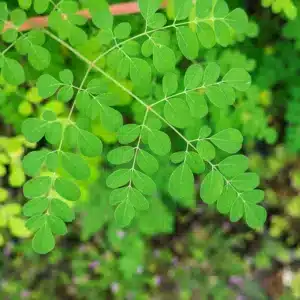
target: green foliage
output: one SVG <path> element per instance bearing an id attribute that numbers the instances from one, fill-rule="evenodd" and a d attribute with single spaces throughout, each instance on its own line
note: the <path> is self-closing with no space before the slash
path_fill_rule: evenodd
<path id="1" fill-rule="evenodd" d="M 98 157 L 103 151 L 104 145 L 92 128 L 96 122 L 116 135 L 119 143 L 107 155 L 109 166 L 116 165 L 121 167 L 109 172 L 106 181 L 107 186 L 112 190 L 108 201 L 115 207 L 114 217 L 119 226 L 124 227 L 139 221 L 141 227 L 147 228 L 147 210 L 155 212 L 155 203 L 151 198 L 158 198 L 161 202 L 161 184 L 156 175 L 166 168 L 170 178 L 166 187 L 172 199 L 185 207 L 194 207 L 196 202 L 195 181 L 201 178 L 200 197 L 206 204 L 219 203 L 223 213 L 229 213 L 231 221 L 236 221 L 244 216 L 247 224 L 253 228 L 262 227 L 266 217 L 265 209 L 255 204 L 262 200 L 260 194 L 254 190 L 259 184 L 257 175 L 236 166 L 238 172 L 233 176 L 226 168 L 226 156 L 237 153 L 242 147 L 243 137 L 239 130 L 231 127 L 218 129 L 205 126 L 214 110 L 225 111 L 232 108 L 238 95 L 250 87 L 251 79 L 244 67 L 230 67 L 224 73 L 218 63 L 189 63 L 183 75 L 177 68 L 178 63 L 185 59 L 192 61 L 199 57 L 199 52 L 217 45 L 224 47 L 231 45 L 249 32 L 248 16 L 241 8 L 230 10 L 225 1 L 173 1 L 170 15 L 174 22 L 168 26 L 165 16 L 158 11 L 162 1 L 139 0 L 138 4 L 145 22 L 145 32 L 131 37 L 131 24 L 126 22 L 116 23 L 110 13 L 106 1 L 86 0 L 83 5 L 89 8 L 93 23 L 99 31 L 100 38 L 105 40 L 101 53 L 92 61 L 75 48 L 87 41 L 89 32 L 83 27 L 87 19 L 75 13 L 79 10 L 79 3 L 71 1 L 61 1 L 51 9 L 49 16 L 50 31 L 35 29 L 23 34 L 16 32 L 14 38 L 10 36 L 4 40 L 13 44 L 2 52 L 1 68 L 3 77 L 9 84 L 20 85 L 26 78 L 21 63 L 8 56 L 10 47 L 14 47 L 23 56 L 27 55 L 29 64 L 38 71 L 47 69 L 51 62 L 51 54 L 43 45 L 50 39 L 59 43 L 88 65 L 87 70 L 81 79 L 70 70 L 64 69 L 57 75 L 52 72 L 43 72 L 36 82 L 39 96 L 46 102 L 53 96 L 63 103 L 71 103 L 68 115 L 57 115 L 52 109 L 44 110 L 41 115 L 30 117 L 23 122 L 22 133 L 29 142 L 43 144 L 47 148 L 28 153 L 24 158 L 23 164 L 26 175 L 33 176 L 24 186 L 24 196 L 30 199 L 24 211 L 30 218 L 27 225 L 34 232 L 33 249 L 39 253 L 48 253 L 55 245 L 54 236 L 66 234 L 65 222 L 73 220 L 68 201 L 78 201 L 81 193 L 78 184 L 89 179 L 92 173 L 88 161 L 89 157 Z M 127 119 L 119 112 L 119 91 L 111 91 L 111 83 L 135 100 L 132 118 Z M 15 25 L 22 24 L 27 15 L 21 10 L 3 15 L 4 21 L 9 16 Z M 49 1 L 33 1 L 33 9 L 38 14 L 44 14 L 53 4 Z M 29 9 L 30 3 L 21 3 L 22 8 Z M 172 162 L 179 165 L 174 168 L 169 162 L 170 156 Z M 182 140 L 177 145 L 176 139 Z M 105 61 L 105 66 L 99 63 Z"/>
<path id="2" fill-rule="evenodd" d="M 298 11 L 297 10 L 297 6 L 296 6 L 294 1 L 292 0 L 262 0 L 262 5 L 265 7 L 271 7 L 273 12 L 273 13 L 277 14 L 282 12 L 288 19 L 295 19 L 297 15 Z"/>
<path id="3" fill-rule="evenodd" d="M 300 150 L 300 146 L 299 141 L 297 138 L 300 126 L 300 124 L 298 118 L 297 118 L 300 107 L 299 98 L 299 89 L 295 87 L 292 91 L 292 99 L 288 102 L 286 114 L 285 118 L 289 124 L 286 134 L 286 143 L 288 148 L 291 152 L 296 153 Z"/>

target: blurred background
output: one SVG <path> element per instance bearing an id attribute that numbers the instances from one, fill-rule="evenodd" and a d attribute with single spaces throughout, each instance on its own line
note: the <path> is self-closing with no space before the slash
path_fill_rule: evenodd
<path id="1" fill-rule="evenodd" d="M 91 179 L 81 184 L 82 199 L 74 206 L 77 214 L 76 221 L 68 227 L 70 233 L 58 239 L 56 249 L 49 254 L 42 256 L 35 254 L 31 247 L 30 233 L 26 228 L 21 208 L 25 201 L 21 192 L 25 179 L 21 162 L 23 156 L 37 146 L 26 142 L 20 131 L 21 122 L 29 116 L 37 116 L 49 107 L 59 115 L 67 114 L 70 107 L 54 98 L 45 101 L 39 97 L 35 84 L 37 78 L 41 73 L 34 69 L 24 60 L 23 64 L 29 82 L 18 87 L 7 84 L 0 76 L 0 299 L 89 299 L 183 299 L 300 299 L 300 159 L 299 155 L 300 147 L 300 0 L 226 0 L 231 8 L 240 7 L 246 10 L 250 20 L 248 34 L 237 38 L 233 45 L 225 49 L 221 47 L 201 51 L 198 62 L 217 61 L 224 75 L 231 67 L 243 67 L 252 75 L 253 84 L 247 92 L 239 95 L 235 108 L 222 113 L 211 108 L 210 126 L 217 130 L 229 127 L 239 128 L 245 138 L 243 152 L 250 158 L 251 169 L 261 175 L 261 187 L 266 193 L 264 205 L 268 212 L 267 222 L 263 230 L 253 231 L 241 222 L 233 224 L 198 199 L 193 206 L 180 207 L 170 200 L 165 184 L 170 167 L 167 161 L 161 161 L 165 166 L 156 176 L 161 188 L 161 197 L 152 199 L 150 210 L 138 218 L 130 228 L 121 230 L 116 227 L 113 218 L 113 211 L 107 200 L 109 191 L 105 187 L 105 178 L 110 169 L 101 157 L 88 161 L 93 170 Z M 69 52 L 49 38 L 45 44 L 52 54 L 52 63 L 45 73 L 56 74 L 63 68 L 69 68 L 80 80 L 85 66 Z M 86 25 L 86 29 L 90 34 L 88 41 L 76 48 L 92 61 L 102 50 L 100 36 Z M 119 95 L 119 111 L 138 120 L 139 108 L 127 94 L 112 85 L 111 89 Z M 106 143 L 108 148 L 116 142 L 116 135 L 95 122 L 92 129 Z M 144 23 L 141 15 L 129 15 L 115 17 L 117 21 L 126 21 L 131 23 L 134 33 L 140 33 Z M 10 0 L 6 3 L 13 9 L 25 4 L 25 0 Z M 0 39 L 0 50 L 5 49 L 6 42 Z M 28 16 L 34 15 L 34 10 L 28 9 Z M 102 60 L 98 62 L 102 66 L 109 62 Z M 172 20 L 172 15 L 168 6 L 166 10 Z M 107 1 L 111 4 L 126 1 Z M 124 80 L 124 84 L 130 88 L 130 83 Z M 12 56 L 18 57 L 17 53 L 12 52 Z"/>

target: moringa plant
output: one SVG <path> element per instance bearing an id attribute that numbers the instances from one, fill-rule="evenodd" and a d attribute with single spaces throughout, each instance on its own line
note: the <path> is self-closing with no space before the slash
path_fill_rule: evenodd
<path id="1" fill-rule="evenodd" d="M 145 24 L 138 33 L 132 34 L 131 24 L 127 22 L 116 23 L 105 0 L 63 1 L 39 0 L 31 1 L 19 0 L 21 9 L 9 11 L 5 2 L 0 3 L 0 30 L 4 29 L 2 39 L 8 45 L 2 52 L 0 58 L 1 76 L 11 85 L 25 85 L 27 80 L 24 63 L 41 72 L 50 66 L 53 54 L 46 47 L 47 40 L 54 40 L 85 64 L 78 79 L 70 69 L 61 70 L 57 76 L 43 73 L 36 82 L 39 96 L 46 99 L 54 96 L 70 108 L 66 117 L 57 116 L 52 110 L 45 110 L 40 117 L 28 118 L 23 122 L 22 132 L 29 143 L 38 143 L 37 150 L 29 152 L 23 159 L 24 172 L 31 177 L 24 185 L 24 195 L 28 200 L 23 209 L 25 216 L 29 217 L 26 225 L 34 234 L 32 244 L 34 251 L 44 254 L 55 248 L 55 235 L 64 235 L 67 231 L 66 223 L 74 220 L 75 215 L 68 202 L 80 199 L 79 182 L 90 177 L 90 169 L 86 159 L 102 155 L 111 171 L 106 180 L 107 187 L 112 189 L 108 200 L 115 209 L 114 214 L 117 225 L 127 227 L 141 211 L 146 211 L 152 198 L 162 193 L 155 176 L 156 172 L 166 166 L 160 162 L 167 156 L 172 166 L 172 172 L 168 179 L 168 192 L 172 199 L 181 206 L 189 206 L 195 199 L 195 186 L 202 201 L 210 205 L 214 204 L 220 213 L 228 215 L 232 223 L 242 219 L 253 229 L 261 228 L 266 219 L 266 211 L 259 203 L 263 200 L 264 192 L 258 189 L 259 175 L 248 171 L 248 158 L 242 154 L 238 154 L 242 147 L 243 137 L 239 130 L 230 127 L 214 133 L 208 125 L 212 107 L 222 110 L 234 105 L 237 95 L 247 90 L 251 84 L 250 75 L 243 68 L 231 68 L 224 76 L 220 76 L 220 66 L 215 62 L 199 63 L 199 52 L 216 46 L 228 47 L 247 35 L 249 25 L 246 13 L 240 8 L 230 10 L 225 0 L 172 0 L 168 9 L 169 20 L 160 9 L 162 0 L 139 0 L 138 5 Z M 38 16 L 47 12 L 49 29 L 35 27 L 26 32 L 19 30 L 26 19 L 25 9 L 31 9 L 31 5 Z M 92 130 L 92 125 L 97 121 L 108 130 L 117 134 L 118 143 L 109 150 Z M 92 36 L 96 38 L 102 50 L 93 61 L 77 49 Z M 132 97 L 133 103 L 127 110 L 119 107 L 119 94 L 111 88 L 112 84 Z M 88 9 L 91 22 L 78 10 L 82 8 Z M 9 55 L 14 48 L 17 52 L 18 57 Z"/>

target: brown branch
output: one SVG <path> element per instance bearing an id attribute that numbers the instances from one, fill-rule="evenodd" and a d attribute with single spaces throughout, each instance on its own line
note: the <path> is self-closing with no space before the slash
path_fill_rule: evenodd
<path id="1" fill-rule="evenodd" d="M 121 15 L 134 14 L 140 12 L 138 5 L 136 2 L 127 2 L 129 3 L 125 3 L 115 4 L 110 6 L 110 12 L 114 15 Z M 33 17 L 29 19 L 17 29 L 20 31 L 26 31 L 31 29 L 32 28 L 41 28 L 48 27 L 48 16 L 40 16 L 36 17 Z M 90 20 L 91 16 L 91 15 L 89 11 L 86 9 L 84 10 L 78 11 L 78 14 Z M 5 26 L 4 27 L 3 32 L 11 28 L 13 28 L 13 24 L 10 22 L 6 22 Z M 165 0 L 162 5 L 162 7 L 165 7 L 167 1 Z"/>

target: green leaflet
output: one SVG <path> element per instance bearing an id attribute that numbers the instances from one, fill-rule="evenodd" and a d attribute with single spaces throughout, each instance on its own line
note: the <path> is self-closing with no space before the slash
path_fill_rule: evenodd
<path id="1" fill-rule="evenodd" d="M 215 84 L 220 75 L 220 67 L 215 63 L 209 63 L 205 69 L 203 77 L 203 84 L 206 86 L 210 85 Z"/>
<path id="2" fill-rule="evenodd" d="M 52 152 L 48 154 L 46 160 L 46 165 L 49 170 L 49 171 L 56 172 L 59 165 L 59 156 L 57 152 Z"/>
<path id="3" fill-rule="evenodd" d="M 50 64 L 51 58 L 50 52 L 46 49 L 45 48 L 38 45 L 31 45 L 30 49 L 28 52 L 28 59 L 30 63 L 35 69 L 40 70 L 46 69 Z"/>
<path id="4" fill-rule="evenodd" d="M 140 210 L 146 210 L 149 208 L 149 204 L 145 197 L 136 189 L 129 186 L 128 187 L 120 188 L 115 190 L 111 192 L 109 201 L 111 205 L 115 205 L 119 204 L 123 202 L 130 202 L 135 209 Z"/>
<path id="5" fill-rule="evenodd" d="M 233 68 L 235 69 L 231 69 L 223 78 L 223 82 L 227 83 L 236 89 L 240 91 L 244 91 L 248 89 L 251 84 L 251 78 L 249 74 L 243 69 Z"/>
<path id="6" fill-rule="evenodd" d="M 7 4 L 5 2 L 1 2 L 0 5 L 0 31 L 2 31 L 4 26 L 4 24 L 8 17 L 8 13 Z"/>
<path id="7" fill-rule="evenodd" d="M 90 175 L 90 171 L 88 166 L 84 159 L 83 159 L 80 155 L 67 152 L 61 152 L 61 162 L 64 169 L 74 178 L 78 180 L 83 180 L 88 179 Z"/>
<path id="8" fill-rule="evenodd" d="M 222 161 L 218 164 L 219 169 L 226 177 L 231 178 L 238 175 L 243 173 L 247 170 L 249 165 L 249 161 L 248 158 L 242 155 L 234 155 L 228 157 Z"/>
<path id="9" fill-rule="evenodd" d="M 49 110 L 47 110 L 43 112 L 42 117 L 45 121 L 55 121 L 56 119 L 56 114 L 53 112 Z"/>
<path id="10" fill-rule="evenodd" d="M 193 173 L 198 174 L 203 173 L 205 169 L 205 165 L 203 160 L 199 154 L 200 153 L 192 152 L 188 152 L 186 156 L 186 161 L 189 166 L 191 169 Z"/>
<path id="11" fill-rule="evenodd" d="M 216 39 L 214 33 L 213 27 L 209 24 L 205 22 L 199 22 L 197 25 L 197 35 L 199 40 L 203 47 L 210 49 L 211 48 L 216 44 Z"/>
<path id="12" fill-rule="evenodd" d="M 210 0 L 205 0 L 201 1 L 196 1 L 196 13 L 197 17 L 201 18 L 205 18 L 209 17 L 213 9 L 213 2 Z"/>
<path id="13" fill-rule="evenodd" d="M 33 151 L 28 154 L 24 157 L 23 162 L 22 161 L 24 172 L 29 176 L 34 176 L 38 174 L 41 168 L 47 157 L 48 153 L 48 151 L 46 150 L 40 150 L 38 151 Z"/>
<path id="14" fill-rule="evenodd" d="M 65 102 L 67 102 L 71 100 L 74 94 L 73 88 L 70 86 L 63 86 L 58 92 L 57 97 L 60 101 Z"/>
<path id="15" fill-rule="evenodd" d="M 25 225 L 26 225 L 27 228 L 33 232 L 35 232 L 39 229 L 45 224 L 46 218 L 47 218 L 45 214 L 43 215 L 35 215 L 28 219 Z"/>
<path id="16" fill-rule="evenodd" d="M 61 83 L 53 77 L 51 75 L 45 74 L 41 76 L 40 76 L 37 82 L 37 86 L 38 88 L 39 94 L 42 98 L 46 98 L 50 97 L 55 94 L 55 93 L 57 90 L 61 85 Z"/>
<path id="17" fill-rule="evenodd" d="M 148 24 L 147 24 L 149 27 L 154 29 L 161 28 L 166 24 L 167 20 L 164 14 L 160 13 L 155 13 L 149 20 Z"/>
<path id="18" fill-rule="evenodd" d="M 48 123 L 46 128 L 45 137 L 46 139 L 50 144 L 57 145 L 59 144 L 62 138 L 63 130 L 63 128 L 60 122 L 50 122 L 52 123 Z"/>
<path id="19" fill-rule="evenodd" d="M 19 62 L 13 59 L 4 57 L 3 61 L 2 70 L 1 76 L 9 83 L 13 85 L 19 85 L 25 82 L 25 74 L 23 68 Z"/>
<path id="20" fill-rule="evenodd" d="M 70 70 L 66 69 L 62 70 L 64 71 L 59 72 L 59 76 L 61 81 L 63 81 L 61 82 L 68 85 L 72 85 L 74 80 L 74 78 L 73 74 Z"/>
<path id="21" fill-rule="evenodd" d="M 254 229 L 258 229 L 261 228 L 264 223 L 265 223 L 267 216 L 266 210 L 261 206 L 259 206 L 254 204 L 250 204 L 245 206 L 245 219 L 248 226 Z"/>
<path id="22" fill-rule="evenodd" d="M 259 184 L 259 178 L 257 174 L 249 172 L 250 173 L 244 173 L 235 177 L 231 180 L 232 185 L 237 189 L 240 191 L 250 191 L 257 187 Z"/>
<path id="23" fill-rule="evenodd" d="M 152 152 L 160 156 L 163 156 L 169 153 L 171 149 L 171 142 L 169 136 L 165 133 L 161 131 L 157 130 L 154 129 L 149 132 L 148 139 L 148 143 L 150 148 Z"/>
<path id="24" fill-rule="evenodd" d="M 200 192 L 200 196 L 203 201 L 208 204 L 211 204 L 215 202 L 219 198 L 223 191 L 224 185 L 224 180 L 222 175 L 218 170 L 214 169 L 208 173 L 204 179 L 201 184 Z"/>
<path id="25" fill-rule="evenodd" d="M 125 39 L 129 37 L 131 30 L 131 26 L 128 22 L 124 22 L 119 24 L 114 28 L 114 34 L 117 39 Z"/>
<path id="26" fill-rule="evenodd" d="M 175 20 L 182 20 L 187 18 L 188 17 L 189 17 L 193 5 L 192 0 L 180 1 L 182 0 L 174 0 L 174 10 Z"/>
<path id="27" fill-rule="evenodd" d="M 110 163 L 117 165 L 127 163 L 131 161 L 133 159 L 134 155 L 134 148 L 129 146 L 124 146 L 112 150 L 108 153 L 107 158 Z"/>
<path id="28" fill-rule="evenodd" d="M 218 18 L 222 18 L 229 14 L 229 9 L 227 3 L 223 0 L 217 0 L 215 4 L 213 12 L 214 16 Z"/>
<path id="29" fill-rule="evenodd" d="M 134 170 L 132 176 L 132 181 L 136 188 L 142 193 L 146 195 L 152 195 L 156 190 L 156 185 L 152 179 L 148 176 L 139 171 Z"/>
<path id="30" fill-rule="evenodd" d="M 163 73 L 171 72 L 175 69 L 176 59 L 173 50 L 166 46 L 162 45 L 158 46 L 154 46 L 153 51 L 153 61 L 154 65 L 158 72 Z M 163 61 L 164 63 L 161 62 Z"/>
<path id="31" fill-rule="evenodd" d="M 244 192 L 243 194 L 243 198 L 247 203 L 251 203 L 256 204 L 262 202 L 264 198 L 264 192 L 261 190 L 251 190 L 253 191 Z"/>
<path id="32" fill-rule="evenodd" d="M 171 157 L 170 158 L 171 161 L 176 164 L 180 163 L 185 159 L 186 153 L 187 152 L 181 151 L 180 152 L 176 152 L 172 153 Z"/>
<path id="33" fill-rule="evenodd" d="M 225 22 L 218 20 L 216 20 L 214 24 L 214 27 L 216 39 L 217 43 L 224 47 L 228 46 L 232 41 L 231 30 L 229 26 Z"/>
<path id="34" fill-rule="evenodd" d="M 112 108 L 105 105 L 101 105 L 100 114 L 101 124 L 102 122 L 103 126 L 109 130 L 114 132 L 118 130 L 123 124 L 123 119 L 121 114 L 116 110 Z"/>
<path id="35" fill-rule="evenodd" d="M 85 130 L 78 130 L 78 144 L 80 151 L 84 156 L 93 157 L 100 155 L 102 153 L 103 145 L 100 139 L 91 133 Z"/>
<path id="36" fill-rule="evenodd" d="M 188 164 L 187 163 L 183 163 L 176 167 L 176 168 L 171 175 L 169 182 L 168 188 L 169 192 L 174 199 L 178 199 L 181 200 L 182 204 L 186 204 L 186 206 L 190 206 L 190 199 L 193 199 L 194 187 L 194 177 L 192 172 Z"/>
<path id="37" fill-rule="evenodd" d="M 139 136 L 141 131 L 141 127 L 135 124 L 127 124 L 125 125 L 119 129 L 118 134 L 118 141 L 122 144 L 128 144 L 136 140 Z"/>
<path id="38" fill-rule="evenodd" d="M 51 182 L 51 178 L 47 176 L 40 176 L 42 177 L 37 177 L 30 180 L 25 183 L 23 190 L 24 196 L 28 198 L 34 198 L 43 196 L 47 194 L 50 188 Z"/>
<path id="39" fill-rule="evenodd" d="M 218 199 L 217 202 L 217 210 L 222 214 L 228 214 L 233 204 L 237 199 L 238 198 L 238 194 L 236 192 L 230 185 L 226 185 L 222 193 Z"/>
<path id="40" fill-rule="evenodd" d="M 56 191 L 59 195 L 65 199 L 72 201 L 75 201 L 79 199 L 80 197 L 80 191 L 76 184 L 71 181 L 71 180 L 63 178 L 57 178 L 54 183 L 54 187 Z"/>
<path id="41" fill-rule="evenodd" d="M 133 58 L 130 62 L 130 77 L 133 83 L 139 86 L 139 85 L 143 85 L 151 82 L 151 68 L 150 66 L 145 60 L 137 58 Z"/>
<path id="42" fill-rule="evenodd" d="M 205 125 L 201 127 L 199 131 L 199 139 L 204 139 L 210 136 L 212 131 L 212 129 L 206 125 Z"/>
<path id="43" fill-rule="evenodd" d="M 141 149 L 138 151 L 137 158 L 137 164 L 141 170 L 145 173 L 150 175 L 156 172 L 159 168 L 159 164 L 155 157 L 146 151 Z"/>
<path id="44" fill-rule="evenodd" d="M 39 198 L 35 198 L 29 201 L 24 205 L 23 210 L 23 214 L 28 217 L 30 217 L 36 215 L 40 215 L 46 211 L 49 205 L 49 202 L 47 198 L 43 197 Z"/>
<path id="45" fill-rule="evenodd" d="M 109 175 L 106 182 L 107 186 L 113 189 L 118 188 L 127 184 L 130 180 L 132 175 L 131 170 L 127 169 L 120 169 L 116 171 Z"/>
<path id="46" fill-rule="evenodd" d="M 222 131 L 216 134 L 209 138 L 212 143 L 222 150 L 229 153 L 235 153 L 241 149 L 243 140 L 243 136 L 241 134 L 237 129 L 230 128 Z"/>
<path id="47" fill-rule="evenodd" d="M 32 241 L 32 247 L 34 251 L 40 254 L 45 254 L 51 251 L 55 246 L 55 240 L 49 224 L 47 220 L 44 224 L 35 234 Z"/>
<path id="48" fill-rule="evenodd" d="M 110 203 L 113 205 L 117 205 L 115 212 L 115 218 L 118 225 L 122 227 L 128 226 L 131 221 L 135 215 L 135 210 L 145 210 L 149 208 L 148 202 L 144 196 L 136 189 L 131 187 L 126 187 L 124 188 L 116 189 L 111 193 L 110 198 Z"/>
<path id="49" fill-rule="evenodd" d="M 64 222 L 59 218 L 55 216 L 50 215 L 47 219 L 51 230 L 53 234 L 58 235 L 63 235 L 67 233 L 67 228 Z"/>
<path id="50" fill-rule="evenodd" d="M 26 21 L 27 17 L 26 13 L 21 9 L 17 8 L 10 12 L 10 16 L 11 20 L 16 26 L 20 26 L 21 25 Z"/>
<path id="51" fill-rule="evenodd" d="M 6 43 L 11 43 L 17 40 L 18 36 L 18 31 L 14 29 L 9 29 L 5 31 L 2 36 L 3 41 L 8 42 Z"/>
<path id="52" fill-rule="evenodd" d="M 197 142 L 197 149 L 200 157 L 204 160 L 210 161 L 214 159 L 216 155 L 215 147 L 208 141 L 204 140 L 201 140 Z"/>
<path id="53" fill-rule="evenodd" d="M 235 95 L 234 91 L 231 87 L 221 83 L 222 84 L 209 86 L 206 90 L 206 94 L 209 100 L 216 106 L 220 108 L 225 108 L 228 106 L 233 104 L 235 100 Z"/>
<path id="54" fill-rule="evenodd" d="M 188 92 L 186 95 L 186 101 L 189 107 L 191 116 L 199 119 L 205 117 L 208 113 L 208 106 L 206 100 L 204 96 L 197 92 Z"/>
<path id="55" fill-rule="evenodd" d="M 64 221 L 66 222 L 70 222 L 74 220 L 75 216 L 75 215 L 72 209 L 64 202 L 60 200 L 55 198 L 56 199 L 51 199 L 51 214 L 52 214 L 60 218 Z"/>
<path id="56" fill-rule="evenodd" d="M 192 64 L 187 70 L 184 77 L 184 85 L 186 89 L 194 89 L 200 87 L 202 83 L 203 78 L 203 74 L 204 72 L 202 66 L 198 64 Z"/>
<path id="57" fill-rule="evenodd" d="M 34 6 L 33 4 L 34 9 L 37 14 L 43 14 L 48 8 L 49 2 L 50 4 L 50 0 L 34 0 Z"/>
<path id="58" fill-rule="evenodd" d="M 113 24 L 113 17 L 109 11 L 109 7 L 106 1 L 104 0 L 88 0 L 87 2 L 89 10 L 91 11 L 92 19 L 93 23 L 99 28 L 104 29 L 111 29 Z"/>
<path id="59" fill-rule="evenodd" d="M 230 221 L 232 222 L 236 222 L 240 220 L 243 217 L 244 213 L 244 207 L 243 203 L 239 197 L 237 197 L 234 201 L 231 207 L 230 212 Z"/>
<path id="60" fill-rule="evenodd" d="M 117 223 L 120 227 L 124 227 L 128 226 L 134 217 L 135 215 L 135 210 L 132 204 L 128 201 L 124 201 L 120 203 L 115 210 L 115 211 L 114 215 Z"/>
<path id="61" fill-rule="evenodd" d="M 138 4 L 142 15 L 145 19 L 147 23 L 150 19 L 151 19 L 160 6 L 162 1 L 160 0 L 138 0 Z"/>
<path id="62" fill-rule="evenodd" d="M 237 8 L 231 12 L 227 15 L 225 19 L 228 24 L 238 33 L 242 33 L 246 31 L 247 29 L 248 23 L 248 19 L 247 15 L 244 10 L 240 9 L 241 8 Z"/>
<path id="63" fill-rule="evenodd" d="M 74 94 L 73 83 L 73 75 L 71 71 L 67 69 L 65 69 L 59 73 L 59 77 L 62 82 L 60 82 L 56 79 L 50 75 L 46 74 L 43 75 L 39 77 L 37 84 L 39 95 L 43 98 L 48 98 L 55 94 L 59 88 L 59 90 L 57 96 L 58 99 L 63 102 L 67 102 L 71 100 L 72 99 Z"/>
<path id="64" fill-rule="evenodd" d="M 199 46 L 197 36 L 189 27 L 185 26 L 181 26 L 176 29 L 176 35 L 178 44 L 181 51 L 183 55 L 187 58 L 191 60 L 196 58 L 198 55 L 199 50 Z"/>
<path id="65" fill-rule="evenodd" d="M 168 73 L 164 75 L 163 80 L 163 91 L 166 96 L 169 96 L 175 93 L 177 93 L 176 92 L 178 88 L 178 78 L 176 74 L 172 73 Z"/>
<path id="66" fill-rule="evenodd" d="M 164 107 L 164 115 L 167 121 L 172 125 L 179 128 L 184 128 L 188 126 L 190 122 L 191 118 L 190 110 L 187 104 L 183 99 L 177 98 L 173 98 L 169 100 L 168 100 Z"/>

